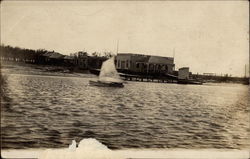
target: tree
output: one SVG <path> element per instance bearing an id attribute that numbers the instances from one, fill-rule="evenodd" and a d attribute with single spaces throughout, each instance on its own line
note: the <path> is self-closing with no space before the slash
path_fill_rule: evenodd
<path id="1" fill-rule="evenodd" d="M 104 52 L 104 57 L 109 58 L 115 55 L 111 52 Z"/>
<path id="2" fill-rule="evenodd" d="M 93 52 L 92 55 L 92 56 L 99 57 L 101 56 L 101 54 L 97 52 Z"/>

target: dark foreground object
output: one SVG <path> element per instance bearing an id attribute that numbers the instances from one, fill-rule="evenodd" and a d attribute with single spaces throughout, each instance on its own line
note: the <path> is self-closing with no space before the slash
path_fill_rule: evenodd
<path id="1" fill-rule="evenodd" d="M 181 80 L 179 79 L 177 83 L 180 84 L 188 84 L 201 85 L 203 84 L 203 82 L 196 80 Z"/>
<path id="2" fill-rule="evenodd" d="M 124 87 L 123 83 L 113 82 L 109 82 L 95 81 L 90 80 L 89 83 L 89 85 L 93 86 L 106 87 L 117 87 L 121 88 Z"/>

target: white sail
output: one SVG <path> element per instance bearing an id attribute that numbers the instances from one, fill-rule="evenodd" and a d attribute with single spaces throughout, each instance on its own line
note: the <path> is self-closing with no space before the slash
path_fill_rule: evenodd
<path id="1" fill-rule="evenodd" d="M 119 75 L 115 67 L 114 61 L 114 57 L 111 57 L 111 58 L 103 62 L 100 73 L 99 77 L 99 81 L 106 82 L 117 82 L 121 83 L 122 81 L 122 80 Z"/>

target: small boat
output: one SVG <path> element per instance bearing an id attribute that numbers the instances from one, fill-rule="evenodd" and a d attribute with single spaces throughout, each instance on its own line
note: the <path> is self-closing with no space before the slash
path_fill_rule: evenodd
<path id="1" fill-rule="evenodd" d="M 119 75 L 115 67 L 114 62 L 114 57 L 111 57 L 111 58 L 103 62 L 100 72 L 98 80 L 91 80 L 89 81 L 89 85 L 93 86 L 106 87 L 124 87 L 123 83 L 124 83 L 120 76 Z"/>
<path id="2" fill-rule="evenodd" d="M 101 81 L 97 80 L 99 81 L 94 81 L 90 80 L 89 83 L 89 84 L 93 86 L 106 87 L 124 87 L 123 83 L 113 82 L 105 82 Z"/>
<path id="3" fill-rule="evenodd" d="M 179 84 L 190 84 L 197 85 L 201 85 L 204 83 L 202 81 L 196 80 L 182 80 L 180 79 L 176 82 Z"/>

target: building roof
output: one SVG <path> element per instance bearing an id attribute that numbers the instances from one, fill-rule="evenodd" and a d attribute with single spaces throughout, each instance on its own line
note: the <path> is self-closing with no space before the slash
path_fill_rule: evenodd
<path id="1" fill-rule="evenodd" d="M 149 60 L 150 56 L 141 56 L 137 57 L 137 61 L 136 59 L 137 62 L 142 62 L 147 63 Z"/>
<path id="2" fill-rule="evenodd" d="M 48 57 L 53 54 L 53 52 L 47 52 L 42 55 Z"/>
<path id="3" fill-rule="evenodd" d="M 66 55 L 65 57 L 64 55 L 64 59 L 73 60 L 74 60 L 74 56 L 70 56 Z"/>
<path id="4" fill-rule="evenodd" d="M 149 61 L 148 59 L 148 63 L 160 64 L 164 64 L 168 63 L 169 64 L 173 64 L 173 58 L 166 57 L 156 56 L 150 56 Z"/>
<path id="5" fill-rule="evenodd" d="M 117 55 L 141 55 L 143 54 L 130 53 L 117 53 Z"/>
<path id="6" fill-rule="evenodd" d="M 56 59 L 60 59 L 64 58 L 65 55 L 59 54 L 61 53 L 54 52 L 48 57 L 51 58 Z"/>
<path id="7" fill-rule="evenodd" d="M 117 56 L 130 56 L 136 59 L 136 62 L 148 63 L 155 64 L 170 64 L 174 65 L 174 58 L 172 57 L 170 57 L 157 56 L 149 55 L 137 54 L 133 53 L 118 53 Z"/>
<path id="8" fill-rule="evenodd" d="M 181 67 L 183 68 L 179 68 L 179 70 L 188 69 L 190 68 L 188 67 Z"/>
<path id="9" fill-rule="evenodd" d="M 151 55 L 147 55 L 135 53 L 117 53 L 117 55 L 121 55 L 130 56 L 149 56 Z"/>

